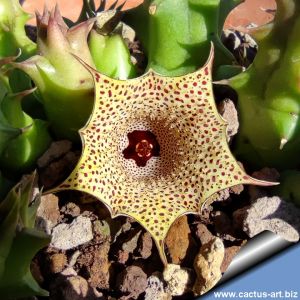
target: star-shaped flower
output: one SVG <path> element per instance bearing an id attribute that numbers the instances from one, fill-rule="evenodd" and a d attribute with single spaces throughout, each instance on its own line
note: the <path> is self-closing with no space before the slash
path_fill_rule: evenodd
<path id="1" fill-rule="evenodd" d="M 211 74 L 213 58 L 213 49 L 206 65 L 194 73 L 178 77 L 164 77 L 151 70 L 141 77 L 124 81 L 108 78 L 85 64 L 93 76 L 95 83 L 95 103 L 93 112 L 87 124 L 80 132 L 83 144 L 83 153 L 77 166 L 70 176 L 54 190 L 74 189 L 91 194 L 105 203 L 113 217 L 124 215 L 132 217 L 149 231 L 158 247 L 161 258 L 165 264 L 164 241 L 170 227 L 177 218 L 185 214 L 199 214 L 201 207 L 208 197 L 223 189 L 240 184 L 270 185 L 271 183 L 260 181 L 250 177 L 240 167 L 229 150 L 226 139 L 226 123 L 219 115 L 213 98 Z"/>

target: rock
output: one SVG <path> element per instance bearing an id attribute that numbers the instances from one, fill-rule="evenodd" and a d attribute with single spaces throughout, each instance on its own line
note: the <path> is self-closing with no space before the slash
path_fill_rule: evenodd
<path id="1" fill-rule="evenodd" d="M 137 230 L 132 230 L 130 233 L 129 237 L 126 240 L 122 245 L 122 250 L 129 253 L 133 253 L 136 248 L 137 248 L 138 240 L 142 232 L 142 230 L 136 231 Z"/>
<path id="2" fill-rule="evenodd" d="M 225 253 L 224 245 L 221 239 L 216 237 L 206 244 L 201 247 L 199 253 L 196 257 L 194 263 L 194 268 L 197 274 L 197 278 L 193 288 L 195 295 L 201 295 L 205 293 L 211 289 L 222 277 L 221 268 Z"/>
<path id="3" fill-rule="evenodd" d="M 60 274 L 64 276 L 77 276 L 77 272 L 71 267 L 67 267 L 67 268 L 63 270 Z"/>
<path id="4" fill-rule="evenodd" d="M 228 268 L 230 264 L 235 256 L 239 251 L 241 248 L 241 246 L 230 246 L 232 247 L 225 248 L 225 254 L 224 259 L 221 266 L 221 273 L 225 273 Z"/>
<path id="5" fill-rule="evenodd" d="M 68 300 L 80 300 L 84 299 L 95 300 L 104 300 L 104 298 L 100 298 L 95 294 L 93 290 L 89 285 L 87 281 L 83 277 L 79 276 L 59 276 L 56 280 L 50 287 L 50 300 L 62 300 L 60 299 Z"/>
<path id="6" fill-rule="evenodd" d="M 235 105 L 233 101 L 229 99 L 224 99 L 226 100 L 221 101 L 219 105 L 218 106 L 218 111 L 227 122 L 228 124 L 227 129 L 227 133 L 228 141 L 238 132 L 239 124 L 237 111 L 235 107 Z"/>
<path id="7" fill-rule="evenodd" d="M 172 295 L 173 296 L 180 296 L 188 292 L 189 292 L 191 285 L 191 270 L 185 268 L 181 268 L 179 265 L 173 264 L 168 264 L 165 269 L 163 273 L 163 277 L 167 284 L 166 291 L 168 293 Z"/>
<path id="8" fill-rule="evenodd" d="M 47 195 L 43 195 L 41 198 L 40 204 L 37 211 L 36 224 L 36 226 L 50 235 L 52 231 L 53 227 L 55 227 L 57 224 L 59 220 L 60 216 L 59 205 L 58 206 L 59 199 L 53 194 L 49 194 Z"/>
<path id="9" fill-rule="evenodd" d="M 62 272 L 65 267 L 67 263 L 67 259 L 65 254 L 61 253 L 55 253 L 57 254 L 53 254 L 50 258 L 50 269 L 52 273 L 58 273 Z"/>
<path id="10" fill-rule="evenodd" d="M 122 292 L 127 294 L 129 299 L 130 296 L 133 299 L 137 299 L 139 296 L 141 294 L 146 290 L 147 286 L 147 276 L 140 267 L 134 266 L 129 266 L 122 272 L 117 276 L 117 288 Z"/>
<path id="11" fill-rule="evenodd" d="M 211 213 L 214 209 L 211 204 L 213 204 L 208 200 L 210 200 L 209 197 L 203 205 L 201 209 L 201 214 L 195 217 L 200 221 L 200 222 L 207 225 L 212 223 L 210 217 Z"/>
<path id="12" fill-rule="evenodd" d="M 189 246 L 189 239 L 191 231 L 190 230 L 188 223 L 187 217 L 186 214 L 175 221 L 171 227 L 165 240 L 165 243 L 168 249 L 171 259 L 172 263 L 176 264 L 180 264 L 185 257 Z"/>
<path id="13" fill-rule="evenodd" d="M 119 250 L 117 254 L 117 259 L 118 263 L 122 264 L 126 264 L 127 260 L 128 262 L 129 257 L 129 253 L 127 251 Z"/>
<path id="14" fill-rule="evenodd" d="M 272 168 L 264 168 L 259 171 L 253 172 L 252 177 L 262 180 L 264 180 L 274 182 L 279 182 L 280 175 L 278 171 L 276 169 Z M 268 191 L 263 187 L 252 185 L 250 185 L 248 191 L 249 189 L 250 200 L 252 201 L 262 197 L 268 196 Z"/>
<path id="15" fill-rule="evenodd" d="M 172 298 L 171 294 L 164 291 L 164 283 L 162 280 L 162 276 L 159 272 L 155 272 L 157 273 L 154 273 L 148 278 L 147 283 L 147 287 L 145 291 L 145 296 L 144 300 L 171 300 Z"/>
<path id="16" fill-rule="evenodd" d="M 105 243 L 105 245 L 97 246 L 95 251 L 94 252 L 92 263 L 89 268 L 89 270 L 90 276 L 89 281 L 92 287 L 103 289 L 108 289 L 109 287 L 109 269 L 111 264 L 110 263 L 108 257 L 109 247 L 110 247 L 109 243 Z"/>
<path id="17" fill-rule="evenodd" d="M 230 189 L 230 193 L 237 195 L 241 194 L 241 191 L 242 193 L 244 189 L 244 185 L 240 184 L 232 187 L 230 187 L 229 191 Z"/>
<path id="18" fill-rule="evenodd" d="M 82 253 L 78 250 L 76 251 L 70 256 L 69 261 L 69 267 L 74 267 L 77 261 L 77 260 L 81 254 Z"/>
<path id="19" fill-rule="evenodd" d="M 93 224 L 94 234 L 98 236 L 100 241 L 110 240 L 111 234 L 110 226 L 106 220 L 97 220 L 93 222 Z"/>
<path id="20" fill-rule="evenodd" d="M 82 298 L 87 296 L 89 288 L 88 283 L 85 279 L 79 276 L 73 276 L 69 278 L 68 281 L 70 285 L 70 289 L 71 293 L 72 294 L 75 292 L 75 294 L 82 296 Z M 69 299 L 74 299 L 72 295 L 72 298 Z"/>
<path id="21" fill-rule="evenodd" d="M 138 252 L 140 256 L 144 259 L 146 259 L 150 257 L 152 253 L 153 241 L 151 236 L 150 233 L 146 232 L 144 232 L 141 236 L 139 241 Z"/>
<path id="22" fill-rule="evenodd" d="M 66 140 L 60 140 L 62 141 L 58 141 L 52 142 L 52 143 L 46 152 L 38 159 L 37 164 L 39 168 L 43 168 L 47 166 L 52 162 L 57 159 L 61 157 L 70 151 L 72 147 L 72 143 L 70 141 Z"/>
<path id="23" fill-rule="evenodd" d="M 113 244 L 123 233 L 126 233 L 130 231 L 132 226 L 129 218 L 126 217 L 125 220 L 126 221 L 122 223 L 120 219 L 120 217 L 118 220 L 114 220 L 109 223 L 110 224 L 112 239 Z"/>
<path id="24" fill-rule="evenodd" d="M 80 215 L 80 207 L 74 203 L 72 202 L 67 203 L 65 206 L 62 207 L 61 211 L 64 215 L 68 215 L 75 218 L 76 217 Z"/>
<path id="25" fill-rule="evenodd" d="M 215 237 L 207 228 L 207 226 L 201 223 L 199 223 L 198 225 L 197 223 L 196 235 L 199 239 L 201 243 L 201 245 L 207 244 L 209 242 Z"/>
<path id="26" fill-rule="evenodd" d="M 233 215 L 237 222 L 242 222 L 244 231 L 246 232 L 249 237 L 252 237 L 266 230 L 267 230 L 279 235 L 286 240 L 292 242 L 296 242 L 299 240 L 300 228 L 300 210 L 293 203 L 287 202 L 276 196 L 274 197 L 267 197 L 259 198 L 256 200 L 249 206 L 239 210 Z"/>
<path id="27" fill-rule="evenodd" d="M 89 218 L 79 216 L 70 224 L 60 224 L 53 228 L 51 244 L 52 247 L 62 250 L 67 250 L 71 249 L 88 242 L 93 239 L 92 224 Z"/>
<path id="28" fill-rule="evenodd" d="M 93 288 L 105 289 L 109 289 L 109 278 L 110 274 L 109 273 L 110 263 L 108 257 L 108 253 L 110 249 L 110 242 L 107 240 L 103 242 L 93 244 L 89 244 L 81 250 L 81 253 L 76 262 L 76 269 L 79 274 L 82 272 L 85 274 L 88 281 Z"/>
<path id="29" fill-rule="evenodd" d="M 74 167 L 75 167 L 80 155 L 80 153 L 69 152 L 57 160 L 54 161 L 48 165 L 46 167 L 39 170 L 40 180 L 41 185 L 45 187 L 45 189 L 51 188 L 52 187 L 61 182 L 73 171 Z"/>

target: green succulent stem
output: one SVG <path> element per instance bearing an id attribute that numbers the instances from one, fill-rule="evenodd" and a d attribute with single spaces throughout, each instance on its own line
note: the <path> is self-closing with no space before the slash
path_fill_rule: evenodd
<path id="1" fill-rule="evenodd" d="M 30 264 L 37 251 L 46 246 L 50 241 L 49 236 L 34 228 L 36 212 L 40 199 L 40 193 L 35 200 L 35 203 L 31 203 L 33 199 L 33 190 L 37 179 L 35 174 L 26 177 L 12 189 L 4 200 L 0 204 L 0 295 L 6 299 L 13 299 L 21 297 L 27 297 L 35 295 L 48 296 L 48 292 L 40 288 L 30 272 Z M 22 252 L 20 256 L 20 248 Z"/>
<path id="2" fill-rule="evenodd" d="M 69 28 L 65 23 L 57 7 L 51 12 L 45 10 L 43 16 L 37 15 L 37 21 L 38 35 L 37 42 L 39 55 L 36 55 L 22 62 L 14 63 L 13 66 L 27 73 L 33 80 L 38 89 L 44 109 L 52 130 L 58 138 L 65 138 L 76 142 L 80 141 L 78 130 L 84 127 L 92 111 L 94 100 L 94 86 L 91 74 L 83 67 L 76 57 L 78 57 L 93 68 L 97 68 L 100 72 L 125 79 L 134 75 L 134 70 L 133 65 L 130 61 L 130 56 L 129 51 L 124 41 L 118 36 L 113 34 L 105 37 L 99 34 L 94 30 L 90 33 L 96 19 L 94 18 L 75 25 Z M 90 42 L 87 41 L 90 35 Z"/>
<path id="3" fill-rule="evenodd" d="M 37 119 L 33 119 L 22 110 L 21 101 L 23 97 L 33 92 L 32 90 L 31 90 L 16 94 L 7 94 L 0 102 L 0 129 L 3 128 L 0 133 L 5 139 L 0 144 L 1 148 L 0 159 L 0 167 L 3 173 L 10 178 L 14 178 L 31 169 L 39 158 L 48 147 L 51 141 L 51 138 L 48 132 L 48 125 L 45 121 Z"/>
<path id="4" fill-rule="evenodd" d="M 291 1 L 277 0 L 277 12 L 274 22 L 256 30 L 254 34 L 259 46 L 259 50 L 254 62 L 247 71 L 231 79 L 229 84 L 238 92 L 239 100 L 239 109 L 241 121 L 241 129 L 238 136 L 236 153 L 246 161 L 257 167 L 268 165 L 280 168 L 288 168 L 299 162 L 300 134 L 299 114 L 300 110 L 300 90 L 299 86 L 300 72 L 300 45 L 298 35 L 300 28 L 300 5 L 298 1 Z"/>
<path id="5" fill-rule="evenodd" d="M 194 71 L 205 63 L 209 54 L 211 41 L 215 43 L 216 54 L 215 69 L 222 65 L 232 64 L 234 60 L 233 55 L 225 48 L 221 42 L 220 37 L 221 30 L 226 16 L 232 8 L 242 1 L 228 0 L 230 1 L 214 0 L 207 1 L 199 0 L 147 0 L 137 8 L 128 12 L 124 19 L 137 30 L 137 34 L 143 45 L 148 58 L 148 67 L 163 75 L 176 76 L 186 74 Z"/>
<path id="6" fill-rule="evenodd" d="M 16 55 L 17 49 L 21 49 L 22 53 L 21 58 L 24 59 L 29 57 L 36 53 L 36 44 L 29 39 L 26 34 L 24 27 L 26 23 L 31 17 L 30 15 L 24 12 L 18 0 L 0 0 L 0 57 L 5 57 L 9 56 Z"/>
<path id="7" fill-rule="evenodd" d="M 92 56 L 97 69 L 107 76 L 114 78 L 125 79 L 132 78 L 136 76 L 136 72 L 134 67 L 131 61 L 130 53 L 126 44 L 123 38 L 119 34 L 107 35 L 103 35 L 99 34 L 96 30 L 92 30 L 89 37 L 89 47 L 91 51 Z"/>
<path id="8" fill-rule="evenodd" d="M 9 124 L 14 127 L 19 128 L 24 128 L 31 125 L 32 123 L 32 118 L 25 113 L 24 113 L 22 109 L 21 102 L 22 98 L 27 94 L 29 94 L 33 91 L 26 91 L 26 93 L 10 94 L 9 94 L 5 97 L 4 98 L 1 104 L 1 108 Z"/>

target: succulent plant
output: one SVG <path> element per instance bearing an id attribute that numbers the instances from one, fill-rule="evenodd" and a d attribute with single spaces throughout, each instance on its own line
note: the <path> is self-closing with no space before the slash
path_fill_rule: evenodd
<path id="1" fill-rule="evenodd" d="M 17 55 L 17 49 L 22 49 L 21 58 L 23 59 L 33 55 L 36 51 L 36 44 L 30 40 L 27 36 L 24 28 L 25 24 L 31 17 L 30 15 L 24 12 L 18 0 L 0 0 L 0 58 Z"/>
<path id="2" fill-rule="evenodd" d="M 116 69 L 121 61 L 125 60 L 127 63 L 130 56 L 129 51 L 123 50 L 126 45 L 119 42 L 110 42 L 109 46 L 110 51 L 105 51 L 107 44 L 106 39 L 100 40 L 96 38 L 96 33 L 92 33 L 91 50 L 89 48 L 87 40 L 88 35 L 94 24 L 95 19 L 90 19 L 75 26 L 68 28 L 60 14 L 58 7 L 50 13 L 46 8 L 42 16 L 37 14 L 37 25 L 38 33 L 37 42 L 39 55 L 34 56 L 23 62 L 15 64 L 15 67 L 19 68 L 28 74 L 34 81 L 40 92 L 47 117 L 53 130 L 58 137 L 74 140 L 78 140 L 78 129 L 84 126 L 91 112 L 93 105 L 93 80 L 89 73 L 77 60 L 74 55 L 78 56 L 95 68 L 94 57 L 96 62 L 102 59 L 107 61 L 102 63 L 107 67 L 109 62 L 115 59 L 115 62 L 110 64 L 113 70 L 113 75 L 119 76 L 120 72 Z M 96 59 L 97 53 L 94 47 L 102 47 L 100 54 L 106 53 L 103 57 Z M 109 68 L 103 71 L 110 72 Z M 124 64 L 120 64 L 122 69 Z M 121 73 L 125 77 L 125 72 Z"/>
<path id="3" fill-rule="evenodd" d="M 4 124 L 7 124 L 9 130 L 19 132 L 16 135 L 8 139 L 2 146 L 2 152 L 0 156 L 0 169 L 11 178 L 30 170 L 34 165 L 36 161 L 46 150 L 50 144 L 51 138 L 48 132 L 48 122 L 41 120 L 32 118 L 23 111 L 21 105 L 21 100 L 26 94 L 33 92 L 30 90 L 15 94 L 7 94 L 4 98 L 0 100 L 0 117 L 3 117 Z"/>
<path id="4" fill-rule="evenodd" d="M 141 77 L 129 80 L 116 80 L 99 73 L 89 66 L 83 63 L 92 74 L 95 82 L 95 108 L 89 122 L 80 132 L 83 143 L 83 153 L 77 166 L 67 180 L 49 192 L 67 189 L 76 189 L 93 195 L 105 203 L 110 210 L 113 217 L 124 215 L 131 216 L 149 231 L 155 241 L 162 259 L 165 264 L 164 239 L 171 225 L 179 216 L 189 213 L 197 214 L 208 197 L 221 190 L 241 183 L 250 184 L 269 185 L 273 183 L 256 180 L 245 174 L 233 157 L 227 145 L 226 130 L 226 123 L 219 115 L 214 102 L 212 91 L 211 70 L 213 57 L 212 52 L 205 66 L 192 74 L 176 77 L 169 77 L 160 75 L 151 70 Z"/>
<path id="5" fill-rule="evenodd" d="M 42 120 L 32 118 L 22 110 L 21 101 L 23 97 L 33 92 L 33 90 L 26 90 L 22 92 L 14 94 L 11 90 L 8 74 L 10 70 L 5 70 L 3 64 L 12 62 L 16 57 L 8 57 L 0 60 L 0 65 L 1 69 L 0 74 L 1 89 L 0 102 L 0 170 L 7 176 L 12 179 L 26 171 L 30 170 L 34 165 L 36 161 L 48 147 L 51 141 L 48 131 L 48 123 Z"/>
<path id="6" fill-rule="evenodd" d="M 244 161 L 250 163 L 252 167 L 271 166 L 282 169 L 294 167 L 300 163 L 300 125 L 299 120 L 300 100 L 299 76 L 300 78 L 299 42 L 298 33 L 300 29 L 300 2 L 295 0 L 288 1 L 282 0 L 277 0 L 277 11 L 273 22 L 262 27 L 255 29 L 252 33 L 258 44 L 258 53 L 252 65 L 244 72 L 229 80 L 229 85 L 237 91 L 239 99 L 238 103 L 240 119 L 240 132 L 237 140 L 235 153 Z"/>
<path id="7" fill-rule="evenodd" d="M 39 55 L 36 55 L 23 62 L 14 65 L 27 73 L 34 81 L 40 92 L 47 117 L 55 133 L 60 137 L 75 139 L 77 135 L 77 130 L 84 125 L 91 111 L 93 103 L 92 99 L 93 91 L 92 81 L 88 73 L 77 61 L 72 54 L 78 54 L 86 61 L 94 66 L 87 44 L 87 36 L 93 24 L 91 20 L 71 29 L 67 28 L 57 8 L 50 13 L 45 9 L 43 16 L 38 15 L 37 19 L 38 37 L 37 42 Z"/>
<path id="8" fill-rule="evenodd" d="M 97 15 L 94 27 L 90 33 L 88 42 L 92 57 L 97 69 L 107 76 L 114 78 L 123 79 L 134 78 L 136 75 L 136 70 L 131 59 L 131 56 L 126 42 L 134 42 L 135 33 L 131 28 L 122 22 L 120 22 L 120 13 L 116 10 L 111 11 L 107 11 L 99 13 Z"/>
<path id="9" fill-rule="evenodd" d="M 40 193 L 35 197 L 35 201 L 31 203 L 33 196 L 33 191 L 36 180 L 35 173 L 33 175 L 26 177 L 10 191 L 6 198 L 0 204 L 0 292 L 2 299 L 11 299 L 36 295 L 47 296 L 48 292 L 40 288 L 30 272 L 30 267 L 31 261 L 38 250 L 47 245 L 50 241 L 49 237 L 42 232 L 34 228 L 36 213 L 40 197 Z"/>
<path id="10" fill-rule="evenodd" d="M 10 141 L 11 140 L 17 137 L 21 134 L 21 129 L 19 128 L 15 128 L 9 124 L 2 111 L 0 109 L 0 157 L 3 152 L 5 148 Z M 1 96 L 2 100 L 5 96 L 5 89 L 4 92 Z"/>
<path id="11" fill-rule="evenodd" d="M 32 16 L 24 12 L 18 0 L 0 0 L 0 58 L 2 62 L 9 58 L 13 58 L 18 61 L 21 61 L 35 54 L 37 45 L 27 37 L 25 29 L 25 24 Z M 11 93 L 18 93 L 33 88 L 31 80 L 25 73 L 19 70 L 10 70 L 8 74 L 6 74 L 6 87 L 1 84 L 1 92 L 5 90 L 7 86 Z M 42 118 L 44 115 L 41 105 L 38 101 L 37 93 L 32 93 L 24 98 L 22 102 L 23 109 L 33 117 Z M 1 74 L 2 79 L 3 81 L 3 76 Z"/>
<path id="12" fill-rule="evenodd" d="M 204 64 L 209 52 L 211 40 L 216 48 L 216 60 L 214 64 L 215 69 L 225 65 L 231 65 L 235 60 L 233 56 L 222 43 L 220 38 L 226 16 L 241 0 L 155 0 L 145 0 L 140 6 L 126 13 L 125 18 L 126 22 L 136 30 L 138 37 L 141 41 L 148 58 L 148 69 L 152 69 L 161 75 L 176 76 L 186 74 L 194 71 Z M 227 77 L 234 72 L 240 71 L 240 69 L 232 66 L 222 71 L 220 75 Z"/>

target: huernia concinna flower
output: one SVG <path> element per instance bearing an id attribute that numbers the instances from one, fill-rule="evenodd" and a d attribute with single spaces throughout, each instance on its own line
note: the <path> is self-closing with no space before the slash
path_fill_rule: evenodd
<path id="1" fill-rule="evenodd" d="M 162 260 L 165 264 L 164 241 L 170 227 L 177 218 L 185 214 L 199 214 L 201 207 L 208 197 L 223 189 L 240 184 L 270 185 L 271 183 L 257 180 L 247 175 L 235 160 L 228 147 L 226 139 L 226 123 L 219 115 L 214 102 L 212 88 L 211 73 L 213 58 L 212 51 L 204 67 L 193 73 L 177 77 L 164 77 L 151 70 L 141 77 L 124 81 L 112 79 L 101 74 L 85 64 L 86 68 L 92 73 L 95 83 L 95 105 L 91 116 L 87 124 L 80 132 L 83 144 L 83 151 L 79 163 L 69 177 L 60 185 L 52 191 L 75 189 L 93 195 L 105 203 L 113 217 L 124 215 L 132 217 L 148 230 L 156 243 Z"/>

